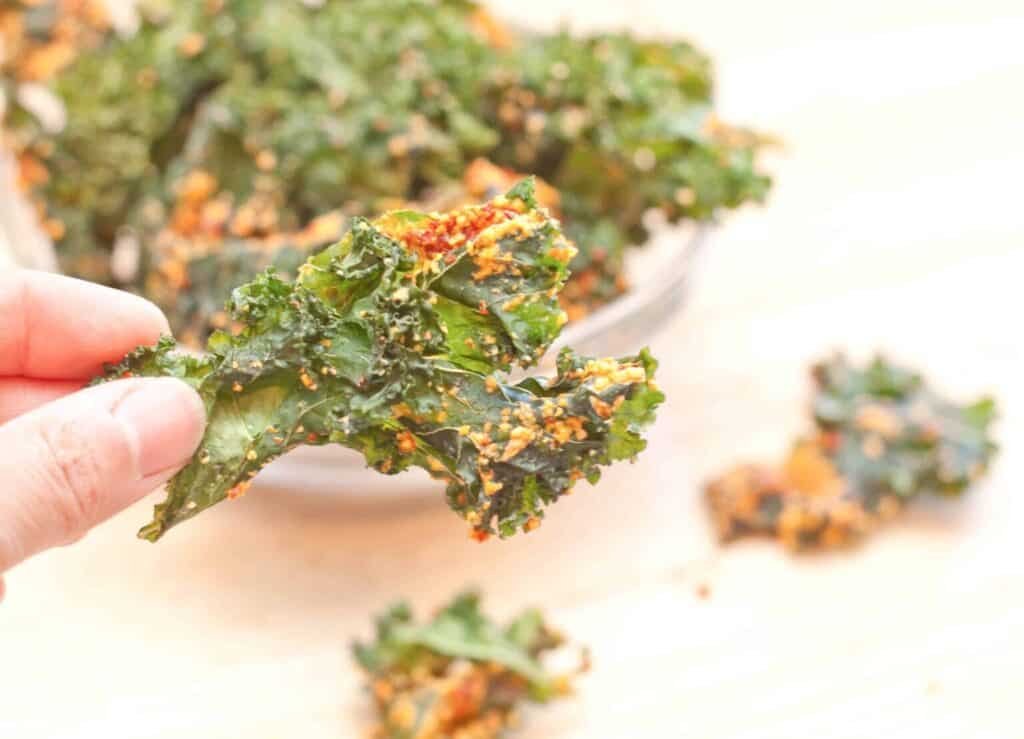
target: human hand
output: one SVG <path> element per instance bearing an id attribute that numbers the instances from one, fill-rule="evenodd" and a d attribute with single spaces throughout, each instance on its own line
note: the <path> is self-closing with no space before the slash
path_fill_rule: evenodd
<path id="1" fill-rule="evenodd" d="M 0 276 L 0 573 L 43 549 L 77 541 L 89 529 L 163 484 L 184 464 L 198 446 L 206 420 L 202 401 L 190 387 L 175 379 L 127 379 L 82 389 L 102 368 L 104 362 L 117 361 L 139 344 L 151 344 L 170 329 L 157 307 L 136 296 L 70 278 L 25 270 L 14 270 Z"/>

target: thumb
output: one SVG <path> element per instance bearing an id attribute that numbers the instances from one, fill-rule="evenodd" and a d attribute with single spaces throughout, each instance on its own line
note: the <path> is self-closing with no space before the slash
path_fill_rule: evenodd
<path id="1" fill-rule="evenodd" d="M 126 379 L 89 388 L 41 407 L 0 426 L 0 573 L 38 551 L 79 539 L 87 530 L 166 482 L 194 452 L 202 436 L 205 420 L 204 406 L 196 392 L 178 379 Z"/>

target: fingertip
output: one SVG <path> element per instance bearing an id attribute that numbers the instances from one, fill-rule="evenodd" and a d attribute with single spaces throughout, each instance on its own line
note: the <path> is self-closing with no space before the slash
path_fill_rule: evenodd
<path id="1" fill-rule="evenodd" d="M 146 495 L 175 474 L 194 453 L 204 434 L 206 413 L 202 399 L 192 387 L 176 378 L 129 378 L 88 388 L 43 406 L 0 426 L 0 477 L 5 486 L 0 503 L 0 571 L 45 548 L 74 541 L 88 529 Z"/>
<path id="2" fill-rule="evenodd" d="M 112 305 L 110 312 L 114 312 L 126 322 L 129 341 L 133 341 L 135 346 L 155 344 L 161 337 L 172 333 L 167 317 L 157 305 L 144 297 L 122 290 L 107 291 L 105 295 L 106 300 L 119 302 L 116 307 Z"/>
<path id="3" fill-rule="evenodd" d="M 205 428 L 206 416 L 205 405 L 196 391 L 186 383 L 176 378 L 133 378 L 119 383 L 131 383 L 130 389 L 113 409 L 113 415 L 125 428 L 134 445 L 137 458 L 139 475 L 144 478 L 182 466 L 193 454 L 201 441 Z"/>
<path id="4" fill-rule="evenodd" d="M 155 304 L 137 295 L 64 276 L 17 269 L 12 275 L 0 276 L 0 375 L 56 379 L 87 377 L 97 374 L 105 363 L 116 362 L 138 346 L 154 344 L 162 335 L 170 334 L 168 320 Z"/>
<path id="5" fill-rule="evenodd" d="M 171 335 L 172 331 L 168 320 L 165 314 L 156 304 L 149 300 L 137 295 L 131 295 L 140 303 L 139 316 L 145 316 L 148 323 L 148 329 L 152 335 L 150 343 L 155 343 L 162 335 Z"/>
<path id="6" fill-rule="evenodd" d="M 116 355 L 106 357 L 104 362 L 115 363 L 121 360 L 124 355 L 138 347 L 155 345 L 164 336 L 171 336 L 172 332 L 167 317 L 156 304 L 138 295 L 122 291 L 115 291 L 121 304 L 116 311 L 126 323 L 122 331 L 122 336 L 117 343 L 111 342 L 110 349 L 116 349 Z"/>

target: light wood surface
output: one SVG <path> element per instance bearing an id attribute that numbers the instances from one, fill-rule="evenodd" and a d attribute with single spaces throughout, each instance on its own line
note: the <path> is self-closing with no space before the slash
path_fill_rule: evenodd
<path id="1" fill-rule="evenodd" d="M 732 216 L 710 241 L 691 305 L 654 345 L 669 398 L 642 458 L 558 505 L 538 532 L 506 543 L 474 544 L 440 500 L 403 509 L 328 502 L 293 491 L 256 493 L 212 511 L 152 546 L 133 539 L 152 498 L 101 527 L 79 544 L 38 557 L 9 573 L 7 600 L 0 608 L 0 737 L 320 739 L 361 736 L 370 714 L 346 650 L 351 638 L 369 635 L 369 616 L 400 594 L 427 610 L 467 583 L 481 585 L 499 615 L 534 603 L 594 651 L 595 667 L 575 699 L 527 715 L 522 739 L 829 737 L 1024 737 L 1020 698 L 1024 684 L 1024 471 L 1019 450 L 1024 441 L 1024 208 L 1021 204 L 1024 6 L 1017 2 L 869 2 L 687 3 L 635 0 L 627 3 L 587 3 L 585 26 L 630 22 L 639 29 L 691 34 L 718 58 L 724 114 L 777 132 L 788 146 L 770 162 L 779 182 L 768 206 Z M 962 501 L 926 504 L 851 554 L 793 558 L 769 543 L 746 543 L 721 551 L 712 540 L 698 494 L 700 481 L 733 460 L 776 457 L 803 426 L 807 363 L 836 347 L 863 358 L 877 348 L 926 369 L 939 385 L 964 398 L 989 390 L 1001 400 L 1003 452 L 989 478 Z M 553 22 L 579 2 L 520 0 L 505 11 Z"/>

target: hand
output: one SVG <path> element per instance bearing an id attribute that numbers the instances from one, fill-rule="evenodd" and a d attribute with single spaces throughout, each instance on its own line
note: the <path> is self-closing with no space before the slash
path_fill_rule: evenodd
<path id="1" fill-rule="evenodd" d="M 0 276 L 0 573 L 29 556 L 47 548 L 77 541 L 87 530 L 161 485 L 195 452 L 206 421 L 201 399 L 189 386 L 175 379 L 128 379 L 82 389 L 102 368 L 104 362 L 117 361 L 139 344 L 151 344 L 170 329 L 158 308 L 139 297 L 70 278 L 16 269 Z"/>

